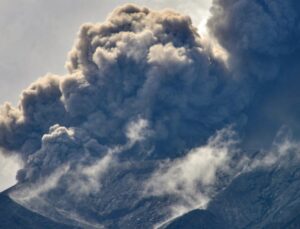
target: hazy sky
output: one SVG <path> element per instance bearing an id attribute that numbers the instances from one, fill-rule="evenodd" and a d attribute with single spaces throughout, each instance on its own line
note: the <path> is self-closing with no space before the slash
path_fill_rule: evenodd
<path id="1" fill-rule="evenodd" d="M 1 33 L 0 40 L 0 105 L 6 101 L 17 104 L 18 98 L 22 90 L 37 78 L 42 76 L 49 72 L 60 74 L 66 73 L 64 66 L 67 55 L 73 44 L 80 25 L 85 22 L 102 22 L 112 10 L 117 6 L 129 2 L 125 0 L 54 0 L 50 1 L 46 0 L 0 0 L 0 29 Z M 194 22 L 198 27 L 208 17 L 211 0 L 193 0 L 189 1 L 175 0 L 135 0 L 130 2 L 148 6 L 155 9 L 172 8 L 192 16 Z M 5 189 L 14 183 L 14 175 L 18 168 L 15 159 L 6 159 L 0 154 L 0 191 Z"/>

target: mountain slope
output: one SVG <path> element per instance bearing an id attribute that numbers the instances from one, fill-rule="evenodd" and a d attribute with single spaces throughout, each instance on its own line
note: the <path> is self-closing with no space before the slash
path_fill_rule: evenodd
<path id="1" fill-rule="evenodd" d="M 30 211 L 11 200 L 5 193 L 0 193 L 0 229 L 33 229 L 37 228 L 52 229 L 64 229 L 73 228 L 66 225 L 55 222 L 40 215 L 36 213 Z"/>
<path id="2" fill-rule="evenodd" d="M 184 229 L 196 228 L 199 229 L 222 229 L 225 227 L 224 223 L 213 214 L 210 212 L 205 210 L 201 210 L 197 209 L 190 212 L 180 217 L 175 219 L 159 228 L 162 229 L 179 229 L 177 228 Z"/>
<path id="3" fill-rule="evenodd" d="M 300 228 L 300 174 L 300 167 L 296 165 L 292 166 L 290 162 L 289 167 L 282 165 L 278 165 L 268 169 L 263 169 L 251 172 L 241 175 L 237 178 L 222 192 L 210 203 L 207 210 L 202 211 L 201 215 L 211 215 L 215 217 L 215 221 L 224 219 L 225 223 L 220 227 L 210 227 L 208 228 L 253 229 L 296 229 Z M 213 217 L 195 217 L 195 213 L 191 211 L 173 221 L 173 226 L 171 223 L 167 229 L 178 228 L 206 228 L 200 225 L 207 225 Z M 199 226 L 194 227 L 197 221 Z M 174 225 L 180 225 L 180 227 L 175 227 Z M 224 225 L 231 225 L 229 227 Z"/>

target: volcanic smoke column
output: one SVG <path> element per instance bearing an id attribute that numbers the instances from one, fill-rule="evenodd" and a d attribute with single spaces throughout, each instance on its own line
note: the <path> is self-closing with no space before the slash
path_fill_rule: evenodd
<path id="1" fill-rule="evenodd" d="M 41 204 L 49 203 L 64 212 L 72 212 L 88 221 L 96 214 L 98 220 L 118 209 L 128 209 L 139 205 L 142 200 L 140 187 L 155 168 L 160 159 L 175 158 L 204 143 L 217 130 L 233 122 L 242 127 L 246 120 L 243 111 L 251 99 L 248 86 L 244 81 L 231 77 L 232 71 L 225 67 L 223 60 L 216 58 L 203 43 L 189 17 L 170 11 L 159 12 L 132 5 L 126 5 L 115 10 L 104 23 L 82 25 L 75 46 L 70 53 L 67 63 L 69 74 L 63 76 L 47 75 L 36 81 L 23 92 L 17 109 L 6 103 L 1 110 L 0 121 L 0 145 L 7 154 L 17 153 L 24 159 L 25 167 L 18 172 L 19 189 L 35 190 L 35 193 L 27 193 L 26 205 L 47 215 L 46 207 L 40 208 Z M 153 200 L 143 212 L 153 212 L 154 221 L 161 220 L 167 213 L 157 211 L 159 201 Z M 124 178 L 119 183 L 112 182 L 120 176 Z M 123 190 L 127 192 L 126 196 L 119 194 Z M 131 175 L 125 176 L 129 170 Z M 113 205 L 109 205 L 113 199 Z"/>

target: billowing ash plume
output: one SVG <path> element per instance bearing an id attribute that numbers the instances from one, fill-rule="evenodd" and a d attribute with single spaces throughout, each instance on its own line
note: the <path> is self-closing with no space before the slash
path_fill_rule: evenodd
<path id="1" fill-rule="evenodd" d="M 113 12 L 106 22 L 99 24 L 89 24 L 82 26 L 75 46 L 71 52 L 67 64 L 70 74 L 63 76 L 48 75 L 40 79 L 23 92 L 19 107 L 15 108 L 5 104 L 1 112 L 1 132 L 0 144 L 5 150 L 21 152 L 25 160 L 42 163 L 44 169 L 51 160 L 47 157 L 53 157 L 59 161 L 68 160 L 68 153 L 73 155 L 69 157 L 81 157 L 84 153 L 84 144 L 80 141 L 93 142 L 96 148 L 102 146 L 112 146 L 126 143 L 125 129 L 130 121 L 142 118 L 148 121 L 152 133 L 144 144 L 134 151 L 142 157 L 148 156 L 164 158 L 168 155 L 175 155 L 201 143 L 218 128 L 233 120 L 242 119 L 240 112 L 247 103 L 247 99 L 236 95 L 240 85 L 229 77 L 223 64 L 206 51 L 189 17 L 172 12 L 152 12 L 148 9 L 127 5 Z M 37 156 L 51 143 L 59 146 L 66 144 L 66 152 L 56 149 L 57 155 Z M 67 136 L 68 128 L 77 134 L 82 132 L 85 140 L 77 141 Z M 29 178 L 33 173 L 26 173 L 26 168 L 19 176 L 19 180 Z M 76 153 L 72 153 L 68 141 L 74 141 Z M 52 145 L 44 151 L 52 151 Z"/>
<path id="2" fill-rule="evenodd" d="M 300 35 L 300 5 L 298 1 L 275 1 L 257 0 L 253 1 L 237 0 L 215 0 L 211 9 L 212 15 L 208 23 L 208 27 L 211 33 L 227 51 L 229 56 L 228 63 L 233 75 L 246 79 L 253 92 L 255 92 L 255 96 L 252 100 L 251 107 L 247 109 L 248 123 L 246 128 L 248 145 L 253 148 L 262 146 L 270 143 L 282 125 L 292 126 L 294 131 L 299 135 L 299 111 L 297 107 L 299 95 L 298 84 L 299 86 L 299 71 L 298 62 L 300 47 L 299 39 Z"/>
<path id="3" fill-rule="evenodd" d="M 247 67 L 247 65 L 242 65 L 248 62 L 248 67 L 254 68 L 248 72 L 265 79 L 272 78 L 279 70 L 278 63 L 282 63 L 282 59 L 299 53 L 300 45 L 299 40 L 300 36 L 299 27 L 300 27 L 299 16 L 300 5 L 298 1 L 273 1 L 257 0 L 253 1 L 231 0 L 215 0 L 211 9 L 212 15 L 209 21 L 209 29 L 218 39 L 221 45 L 228 50 L 232 58 L 232 62 L 244 62 L 239 64 L 242 66 Z"/>
<path id="4" fill-rule="evenodd" d="M 213 16 L 210 20 L 209 27 L 218 38 L 220 42 L 231 53 L 246 54 L 258 54 L 275 57 L 298 52 L 300 47 L 299 40 L 300 33 L 299 30 L 299 13 L 300 5 L 298 1 L 272 1 L 272 2 L 264 0 L 247 1 L 239 0 L 215 0 L 212 9 L 211 9 Z"/>
<path id="5" fill-rule="evenodd" d="M 291 107 L 279 112 L 274 123 L 265 123 L 258 110 L 264 107 L 273 107 L 270 102 L 277 92 L 276 87 L 267 95 L 270 81 L 280 85 L 282 72 L 287 73 L 288 62 L 298 51 L 298 35 L 293 29 L 299 25 L 298 14 L 299 4 L 295 1 L 283 2 L 215 0 L 212 9 L 213 15 L 209 22 L 210 32 L 228 52 L 228 64 L 214 55 L 199 36 L 189 17 L 170 11 L 158 12 L 128 4 L 115 10 L 104 23 L 83 25 L 67 62 L 68 74 L 63 76 L 48 75 L 38 80 L 23 92 L 17 109 L 8 104 L 2 106 L 0 118 L 0 145 L 5 152 L 20 154 L 24 161 L 24 168 L 18 172 L 19 187 L 14 195 L 18 201 L 57 220 L 69 218 L 81 225 L 100 224 L 124 228 L 136 228 L 140 221 L 147 227 L 165 219 L 170 212 L 167 208 L 180 198 L 189 209 L 209 200 L 216 191 L 215 182 L 224 183 L 243 169 L 239 162 L 232 166 L 232 161 L 237 160 L 241 151 L 231 144 L 232 131 L 222 130 L 222 139 L 217 137 L 209 138 L 218 130 L 232 124 L 248 136 L 257 135 L 253 128 L 257 123 L 267 130 L 276 123 L 274 130 L 282 124 L 291 124 L 280 122 Z M 203 194 L 204 199 L 192 206 L 191 202 L 197 202 L 193 195 Z M 202 174 L 206 169 L 206 162 L 213 165 L 208 176 Z M 48 203 L 56 207 L 50 214 Z M 151 190 L 145 195 L 144 185 Z M 294 74 L 289 78 L 294 79 Z"/>

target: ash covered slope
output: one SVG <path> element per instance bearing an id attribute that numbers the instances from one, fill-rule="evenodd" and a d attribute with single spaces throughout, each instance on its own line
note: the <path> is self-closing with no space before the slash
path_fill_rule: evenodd
<path id="1" fill-rule="evenodd" d="M 300 216 L 299 212 L 300 208 L 300 194 L 299 189 L 300 185 L 299 178 L 299 165 L 289 166 L 290 167 L 277 166 L 267 170 L 261 170 L 243 175 L 233 181 L 233 183 L 213 201 L 211 203 L 208 209 L 221 218 L 225 219 L 232 228 L 299 228 Z"/>
<path id="2" fill-rule="evenodd" d="M 38 214 L 30 211 L 18 204 L 11 200 L 7 193 L 0 193 L 0 229 L 30 229 L 37 228 L 54 229 L 73 228 L 75 227 L 70 227 L 64 224 L 60 224 Z"/>
<path id="3" fill-rule="evenodd" d="M 214 198 L 206 210 L 193 211 L 186 214 L 161 227 L 166 229 L 179 228 L 210 228 L 225 229 L 229 228 L 236 229 L 269 229 L 273 228 L 278 229 L 296 229 L 300 227 L 300 193 L 299 189 L 300 185 L 299 179 L 300 173 L 300 167 L 291 162 L 289 166 L 280 164 L 267 169 L 266 168 L 257 170 L 257 171 L 244 174 L 235 179 L 227 188 Z"/>
<path id="4" fill-rule="evenodd" d="M 180 217 L 174 219 L 162 226 L 158 228 L 161 229 L 188 229 L 192 228 L 203 229 L 222 229 L 231 228 L 226 225 L 224 221 L 217 217 L 209 211 L 207 210 L 202 210 L 198 209 L 187 213 L 184 215 Z"/>

